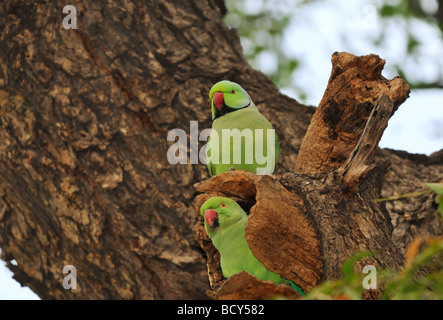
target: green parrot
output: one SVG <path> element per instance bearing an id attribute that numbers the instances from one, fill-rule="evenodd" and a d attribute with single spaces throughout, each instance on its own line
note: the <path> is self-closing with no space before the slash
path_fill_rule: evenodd
<path id="1" fill-rule="evenodd" d="M 205 230 L 220 254 L 220 261 L 223 277 L 228 278 L 237 273 L 245 271 L 253 275 L 262 280 L 270 280 L 277 284 L 287 283 L 293 289 L 303 296 L 305 295 L 301 289 L 291 281 L 283 278 L 279 275 L 266 269 L 264 265 L 254 256 L 247 242 L 245 231 L 248 220 L 248 216 L 244 210 L 234 200 L 224 197 L 212 197 L 205 202 L 201 207 L 200 212 L 204 219 Z"/>
<path id="2" fill-rule="evenodd" d="M 213 124 L 212 129 L 206 148 L 207 165 L 211 177 L 231 169 L 242 169 L 258 174 L 273 174 L 278 163 L 279 145 L 277 136 L 271 124 L 259 111 L 245 90 L 239 84 L 224 80 L 215 84 L 211 89 L 209 95 L 211 102 L 211 107 Z"/>

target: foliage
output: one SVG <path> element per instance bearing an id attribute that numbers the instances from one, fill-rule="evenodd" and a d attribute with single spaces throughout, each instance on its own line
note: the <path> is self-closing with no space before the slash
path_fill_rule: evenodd
<path id="1" fill-rule="evenodd" d="M 443 260 L 443 238 L 432 238 L 428 239 L 417 239 L 409 246 L 406 257 L 412 261 L 406 263 L 404 268 L 398 271 L 382 270 L 377 270 L 377 285 L 384 288 L 381 300 L 443 300 L 443 269 L 441 268 Z M 343 277 L 337 280 L 325 282 L 308 293 L 306 299 L 310 300 L 317 299 L 327 300 L 331 299 L 340 300 L 361 300 L 364 290 L 362 283 L 366 274 L 354 272 L 355 263 L 362 258 L 367 256 L 367 252 L 363 254 L 359 253 L 345 262 L 342 269 L 343 273 Z"/>
<path id="2" fill-rule="evenodd" d="M 383 4 L 381 8 L 380 13 L 382 17 L 386 17 L 399 16 L 407 18 L 415 17 L 421 19 L 435 23 L 443 32 L 443 1 L 441 0 L 428 1 L 418 0 L 402 0 L 394 2 L 390 1 Z"/>
<path id="3" fill-rule="evenodd" d="M 291 56 L 284 50 L 283 41 L 284 32 L 288 27 L 291 20 L 290 10 L 285 12 L 282 7 L 292 7 L 289 3 L 283 6 L 281 4 L 287 1 L 280 1 L 280 7 L 275 5 L 276 1 L 262 2 L 257 1 L 254 3 L 255 7 L 252 12 L 246 8 L 252 6 L 248 1 L 241 1 L 227 0 L 228 13 L 226 19 L 228 26 L 236 28 L 242 43 L 245 57 L 254 67 L 261 70 L 280 88 L 291 84 L 291 78 L 292 74 L 300 64 L 298 58 Z M 261 62 L 266 59 L 270 62 L 262 64 Z"/>
<path id="4" fill-rule="evenodd" d="M 369 252 L 362 252 L 356 254 L 345 262 L 342 267 L 343 278 L 333 281 L 329 280 L 318 286 L 310 291 L 305 299 L 312 300 L 328 300 L 332 299 L 339 300 L 357 300 L 361 299 L 364 289 L 362 285 L 364 274 L 359 274 L 354 271 L 355 265 L 359 260 L 373 255 Z"/>
<path id="5" fill-rule="evenodd" d="M 443 269 L 441 268 L 443 260 L 443 238 L 439 238 L 415 239 L 407 249 L 405 266 L 401 272 L 383 271 L 383 278 L 387 285 L 382 299 L 401 300 L 439 300 L 443 299 Z"/>
<path id="6" fill-rule="evenodd" d="M 365 1 L 361 3 L 361 12 L 367 7 L 376 8 L 376 17 L 379 27 L 375 30 L 358 35 L 366 39 L 356 39 L 356 34 L 351 32 L 346 23 L 346 12 L 336 13 L 344 17 L 342 25 L 331 25 L 328 30 L 341 40 L 342 45 L 333 50 L 353 52 L 358 44 L 363 42 L 375 48 L 384 49 L 389 52 L 396 49 L 395 60 L 392 56 L 389 62 L 394 65 L 392 69 L 397 74 L 406 79 L 412 88 L 443 88 L 443 65 L 439 59 L 430 54 L 429 46 L 436 47 L 436 42 L 443 43 L 443 0 L 399 0 L 395 1 L 382 0 L 378 1 Z M 284 40 L 285 35 L 293 42 L 298 41 L 297 35 L 307 30 L 312 31 L 320 27 L 314 23 L 313 15 L 317 15 L 319 5 L 331 5 L 325 0 L 299 0 L 295 1 L 281 0 L 262 1 L 250 0 L 226 0 L 228 11 L 225 22 L 231 27 L 237 29 L 243 46 L 245 56 L 252 65 L 270 77 L 279 88 L 291 88 L 297 95 L 300 100 L 304 101 L 306 97 L 306 89 L 296 71 L 306 64 L 306 57 L 313 49 L 311 43 L 296 43 L 295 45 L 306 50 L 304 54 L 302 49 L 295 53 L 288 50 L 287 45 Z M 431 79 L 417 75 L 417 69 L 433 68 L 436 76 Z M 308 20 L 303 29 L 299 26 L 295 29 L 290 27 L 303 18 Z M 328 33 L 324 33 L 324 43 L 328 42 Z M 324 53 L 329 57 L 334 51 Z M 312 65 L 307 67 L 312 70 Z M 340 0 L 334 2 L 340 4 Z M 424 36 L 426 32 L 426 42 Z"/>
<path id="7" fill-rule="evenodd" d="M 443 237 L 428 238 L 418 237 L 409 245 L 405 255 L 405 266 L 400 270 L 395 271 L 389 270 L 377 270 L 377 286 L 383 288 L 383 294 L 380 299 L 385 300 L 443 300 Z M 327 281 L 315 288 L 307 295 L 306 299 L 342 299 L 357 300 L 362 298 L 364 290 L 362 283 L 365 273 L 355 273 L 355 264 L 360 260 L 373 254 L 364 252 L 355 255 L 346 261 L 342 268 L 343 278 L 333 281 Z M 427 183 L 426 186 L 438 195 L 438 210 L 443 220 L 443 183 Z M 394 200 L 386 198 L 382 201 Z"/>

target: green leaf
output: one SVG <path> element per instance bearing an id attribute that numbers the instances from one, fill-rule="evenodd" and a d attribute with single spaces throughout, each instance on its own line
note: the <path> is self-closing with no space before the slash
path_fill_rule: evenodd
<path id="1" fill-rule="evenodd" d="M 442 183 L 425 183 L 426 186 L 431 189 L 436 193 L 439 195 L 443 195 L 443 187 Z"/>
<path id="2" fill-rule="evenodd" d="M 398 9 L 396 6 L 388 5 L 383 5 L 383 6 L 380 10 L 380 15 L 383 17 L 391 17 L 397 14 Z"/>
<path id="3" fill-rule="evenodd" d="M 408 36 L 407 52 L 411 54 L 412 53 L 421 45 L 421 43 L 417 38 L 410 34 Z"/>

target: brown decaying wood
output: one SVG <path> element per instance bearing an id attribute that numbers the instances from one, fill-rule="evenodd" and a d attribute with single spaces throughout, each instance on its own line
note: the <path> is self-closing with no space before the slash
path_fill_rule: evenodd
<path id="1" fill-rule="evenodd" d="M 409 95 L 410 88 L 405 81 L 398 77 L 388 80 L 381 75 L 385 61 L 378 56 L 373 54 L 366 56 L 356 57 L 350 53 L 335 53 L 332 57 L 332 70 L 327 88 L 318 108 L 311 121 L 310 125 L 302 143 L 295 167 L 295 172 L 304 173 L 330 172 L 343 164 L 357 144 L 370 114 L 379 98 L 384 94 L 391 98 L 394 106 L 393 113 L 404 102 Z"/>
<path id="2" fill-rule="evenodd" d="M 225 281 L 217 291 L 208 291 L 208 296 L 213 299 L 222 300 L 258 300 L 278 298 L 283 297 L 281 298 L 299 299 L 301 296 L 286 285 L 280 285 L 276 286 L 272 281 L 262 281 L 244 271 L 232 276 L 229 281 Z"/>
<path id="3" fill-rule="evenodd" d="M 368 119 L 363 132 L 356 146 L 349 156 L 348 159 L 341 168 L 344 180 L 344 184 L 349 188 L 354 188 L 358 183 L 360 179 L 365 177 L 365 174 L 369 169 L 373 159 L 375 149 L 376 149 L 384 131 L 388 125 L 388 121 L 393 114 L 393 103 L 387 95 L 382 95 L 374 107 Z"/>
<path id="4" fill-rule="evenodd" d="M 315 108 L 302 105 L 280 93 L 270 80 L 250 67 L 243 57 L 238 35 L 224 24 L 223 15 L 227 11 L 221 0 L 176 1 L 168 0 L 141 1 L 125 0 L 118 6 L 111 1 L 75 1 L 78 15 L 77 30 L 65 30 L 62 26 L 64 1 L 0 1 L 0 20 L 2 24 L 0 40 L 0 239 L 1 257 L 21 284 L 29 287 L 43 299 L 204 299 L 209 285 L 206 264 L 207 258 L 191 230 L 196 225 L 193 184 L 209 178 L 205 165 L 170 165 L 165 157 L 170 143 L 165 139 L 169 130 L 179 127 L 189 133 L 189 121 L 199 120 L 199 130 L 210 127 L 210 110 L 207 95 L 211 85 L 223 78 L 238 82 L 247 90 L 260 110 L 276 127 L 281 147 L 278 174 L 293 171 L 300 146 Z M 377 180 L 383 196 L 414 192 L 423 181 L 436 182 L 443 179 L 443 158 L 439 152 L 429 157 L 390 150 L 378 150 L 375 159 L 391 162 L 386 178 Z M 406 199 L 385 203 L 394 224 L 393 239 L 401 250 L 418 234 L 441 234 L 441 225 L 436 212 L 435 196 L 425 195 L 419 198 Z M 318 208 L 317 229 L 327 228 L 340 230 L 340 223 L 347 227 L 346 216 L 337 214 L 342 204 L 339 197 L 328 203 L 326 196 L 331 190 L 319 181 L 320 199 L 325 199 Z M 311 181 L 290 175 L 285 179 L 278 179 L 291 193 L 298 189 L 298 195 L 305 203 L 308 217 L 312 219 L 317 207 L 309 203 Z M 78 290 L 66 290 L 62 288 L 63 267 L 69 264 L 77 267 Z M 254 204 L 254 197 L 246 196 L 243 204 L 248 211 Z M 335 223 L 332 214 L 321 215 L 329 206 L 340 219 Z M 326 270 L 333 269 L 334 256 L 325 261 Z M 336 233 L 337 240 L 346 239 L 348 230 Z M 360 184 L 360 189 L 375 177 L 370 175 Z M 357 241 L 359 232 L 357 227 L 350 235 Z M 359 215 L 361 226 L 368 216 Z M 322 237 L 323 248 L 329 237 Z M 347 137 L 341 132 L 339 143 Z M 253 192 L 238 195 L 237 200 Z M 329 250 L 335 249 L 332 241 Z"/>
<path id="5" fill-rule="evenodd" d="M 281 275 L 285 278 L 291 280 L 306 291 L 310 290 L 319 283 L 323 273 L 319 241 L 316 230 L 306 216 L 306 211 L 304 201 L 294 193 L 288 192 L 283 186 L 270 176 L 264 176 L 256 179 L 256 204 L 251 209 L 246 231 L 248 242 L 254 255 L 266 265 L 268 269 Z"/>

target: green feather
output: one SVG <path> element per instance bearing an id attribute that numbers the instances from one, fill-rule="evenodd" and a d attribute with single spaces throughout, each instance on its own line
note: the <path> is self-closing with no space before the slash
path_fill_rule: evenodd
<path id="1" fill-rule="evenodd" d="M 279 145 L 277 136 L 273 130 L 272 124 L 261 114 L 244 89 L 236 83 L 224 80 L 216 84 L 211 88 L 209 96 L 211 100 L 211 107 L 213 122 L 212 130 L 206 146 L 207 164 L 210 176 L 217 175 L 230 169 L 230 168 L 247 170 L 256 173 L 273 173 L 278 162 L 279 152 Z M 219 95 L 223 93 L 223 104 L 220 109 L 216 107 L 215 98 L 215 94 Z M 223 136 L 223 129 L 229 129 L 233 135 L 233 139 L 228 136 Z M 272 130 L 269 133 L 273 140 L 268 142 L 268 130 Z M 262 152 L 256 150 L 256 146 L 263 148 Z M 226 148 L 222 148 L 224 140 Z M 234 143 L 237 138 L 239 143 Z M 235 133 L 234 129 L 238 129 L 237 133 Z M 264 157 L 260 161 L 260 157 Z M 265 163 L 262 162 L 266 159 Z"/>
<path id="2" fill-rule="evenodd" d="M 234 200 L 223 197 L 212 197 L 203 204 L 200 210 L 205 222 L 205 230 L 215 246 L 220 253 L 220 263 L 224 278 L 228 278 L 237 273 L 245 271 L 253 275 L 262 280 L 270 280 L 277 284 L 287 283 L 293 289 L 302 295 L 305 295 L 301 289 L 291 281 L 283 278 L 279 275 L 267 269 L 253 254 L 247 242 L 245 233 L 248 217 L 246 213 Z M 209 210 L 215 210 L 217 213 L 216 222 L 210 225 L 205 217 L 205 212 Z"/>

